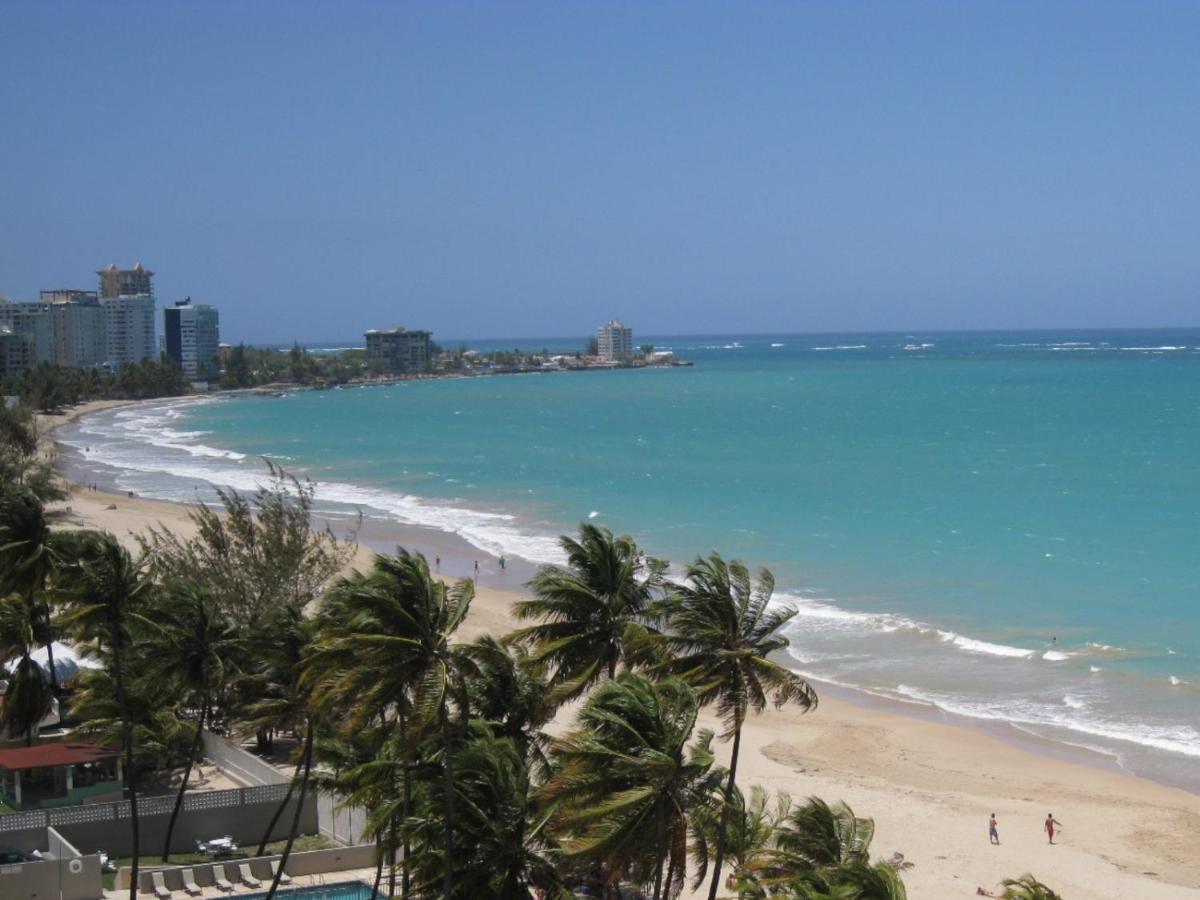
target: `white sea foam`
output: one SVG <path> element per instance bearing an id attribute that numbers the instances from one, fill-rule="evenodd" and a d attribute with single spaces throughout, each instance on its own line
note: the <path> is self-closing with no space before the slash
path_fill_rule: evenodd
<path id="1" fill-rule="evenodd" d="M 783 343 L 771 343 L 770 346 L 772 348 L 782 348 L 786 345 Z"/>
<path id="2" fill-rule="evenodd" d="M 1081 709 L 1085 708 L 1087 704 L 1083 701 L 1071 695 L 1065 695 L 1063 698 L 1063 703 L 1070 708 L 1075 709 Z"/>
<path id="3" fill-rule="evenodd" d="M 1051 650 L 1042 654 L 1042 658 L 1047 661 L 1058 662 L 1068 660 L 1073 654 L 1060 651 Z"/>
<path id="4" fill-rule="evenodd" d="M 1090 672 L 1094 673 L 1098 673 L 1102 671 L 1102 668 L 1097 666 L 1093 665 L 1089 667 Z"/>
<path id="5" fill-rule="evenodd" d="M 1173 675 L 1168 678 L 1170 685 L 1177 687 L 1189 683 Z"/>
<path id="6" fill-rule="evenodd" d="M 937 633 L 943 642 L 947 642 L 967 651 L 987 654 L 996 656 L 1018 658 L 1031 658 L 1036 651 L 969 638 L 950 631 L 939 630 Z"/>

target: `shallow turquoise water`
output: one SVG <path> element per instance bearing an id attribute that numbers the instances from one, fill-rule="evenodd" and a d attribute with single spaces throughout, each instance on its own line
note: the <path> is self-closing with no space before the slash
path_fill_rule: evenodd
<path id="1" fill-rule="evenodd" d="M 275 457 L 321 482 L 323 499 L 361 505 L 370 514 L 456 530 L 481 548 L 538 561 L 554 559 L 553 535 L 589 516 L 678 564 L 712 548 L 773 569 L 783 597 L 801 608 L 793 629 L 795 665 L 814 675 L 984 718 L 1007 719 L 1044 735 L 1073 740 L 1185 782 L 1200 759 L 1200 553 L 1200 331 L 1029 334 L 796 336 L 656 340 L 697 363 L 695 368 L 451 380 L 140 408 L 89 419 L 69 440 L 91 446 L 90 458 L 142 493 L 181 498 L 197 480 L 252 485 L 261 455 Z"/>

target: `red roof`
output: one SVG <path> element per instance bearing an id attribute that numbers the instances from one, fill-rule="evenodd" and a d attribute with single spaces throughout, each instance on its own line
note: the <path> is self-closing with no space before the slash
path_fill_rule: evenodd
<path id="1" fill-rule="evenodd" d="M 59 767 L 100 761 L 119 757 L 119 751 L 100 747 L 86 743 L 48 743 L 28 747 L 0 750 L 0 768 L 10 771 L 25 770 L 43 767 Z"/>

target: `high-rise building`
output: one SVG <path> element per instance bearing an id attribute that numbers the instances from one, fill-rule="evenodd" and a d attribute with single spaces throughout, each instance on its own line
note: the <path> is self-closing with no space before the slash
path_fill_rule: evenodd
<path id="1" fill-rule="evenodd" d="M 101 297 L 99 303 L 103 312 L 106 362 L 115 367 L 139 362 L 144 359 L 156 357 L 158 353 L 156 331 L 155 300 L 150 294 L 127 296 Z"/>
<path id="2" fill-rule="evenodd" d="M 421 372 L 429 370 L 432 359 L 431 332 L 397 327 L 384 331 L 370 330 L 365 333 L 368 365 L 387 371 L 400 372 Z"/>
<path id="3" fill-rule="evenodd" d="M 216 307 L 204 304 L 193 304 L 190 297 L 164 309 L 165 350 L 168 356 L 180 365 L 185 375 L 192 380 L 212 380 L 219 376 L 220 370 L 219 316 Z"/>
<path id="4" fill-rule="evenodd" d="M 41 303 L 48 305 L 52 322 L 53 338 L 53 361 L 59 366 L 79 368 L 86 368 L 101 365 L 106 361 L 105 316 L 96 292 L 77 290 L 43 290 L 40 295 Z"/>
<path id="5" fill-rule="evenodd" d="M 153 272 L 144 268 L 141 262 L 137 262 L 132 270 L 118 269 L 115 263 L 97 272 L 100 278 L 100 298 L 140 295 L 153 295 L 152 280 Z"/>
<path id="6" fill-rule="evenodd" d="M 633 342 L 632 329 L 619 321 L 613 320 L 597 329 L 597 342 L 598 354 L 602 359 L 610 361 L 629 361 L 633 355 Z"/>
<path id="7" fill-rule="evenodd" d="M 24 336 L 9 330 L 8 326 L 0 325 L 0 376 L 18 374 L 30 368 L 32 364 L 31 360 L 30 345 Z"/>
<path id="8" fill-rule="evenodd" d="M 42 362 L 54 362 L 54 341 L 53 324 L 49 304 L 33 301 L 13 301 L 6 297 L 0 297 L 0 328 L 21 338 L 28 347 L 24 357 L 29 367 L 35 366 Z"/>

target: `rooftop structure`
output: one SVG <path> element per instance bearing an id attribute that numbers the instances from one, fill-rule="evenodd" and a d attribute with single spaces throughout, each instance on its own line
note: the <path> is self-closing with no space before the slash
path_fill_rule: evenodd
<path id="1" fill-rule="evenodd" d="M 73 742 L 40 744 L 32 746 L 0 750 L 0 798 L 15 809 L 52 807 L 80 804 L 84 799 L 110 795 L 119 798 L 122 792 L 119 769 L 119 751 L 86 743 Z"/>
<path id="2" fill-rule="evenodd" d="M 153 295 L 152 280 L 154 274 L 139 262 L 131 269 L 118 269 L 115 263 L 97 272 L 100 278 L 100 298 L 139 295 Z"/>
<path id="3" fill-rule="evenodd" d="M 632 329 L 617 320 L 613 320 L 597 329 L 597 342 L 598 354 L 603 360 L 621 362 L 630 360 L 633 355 L 633 342 Z"/>
<path id="4" fill-rule="evenodd" d="M 429 371 L 432 359 L 431 331 L 408 330 L 399 326 L 386 331 L 370 330 L 365 333 L 368 366 L 384 371 L 412 373 Z"/>

